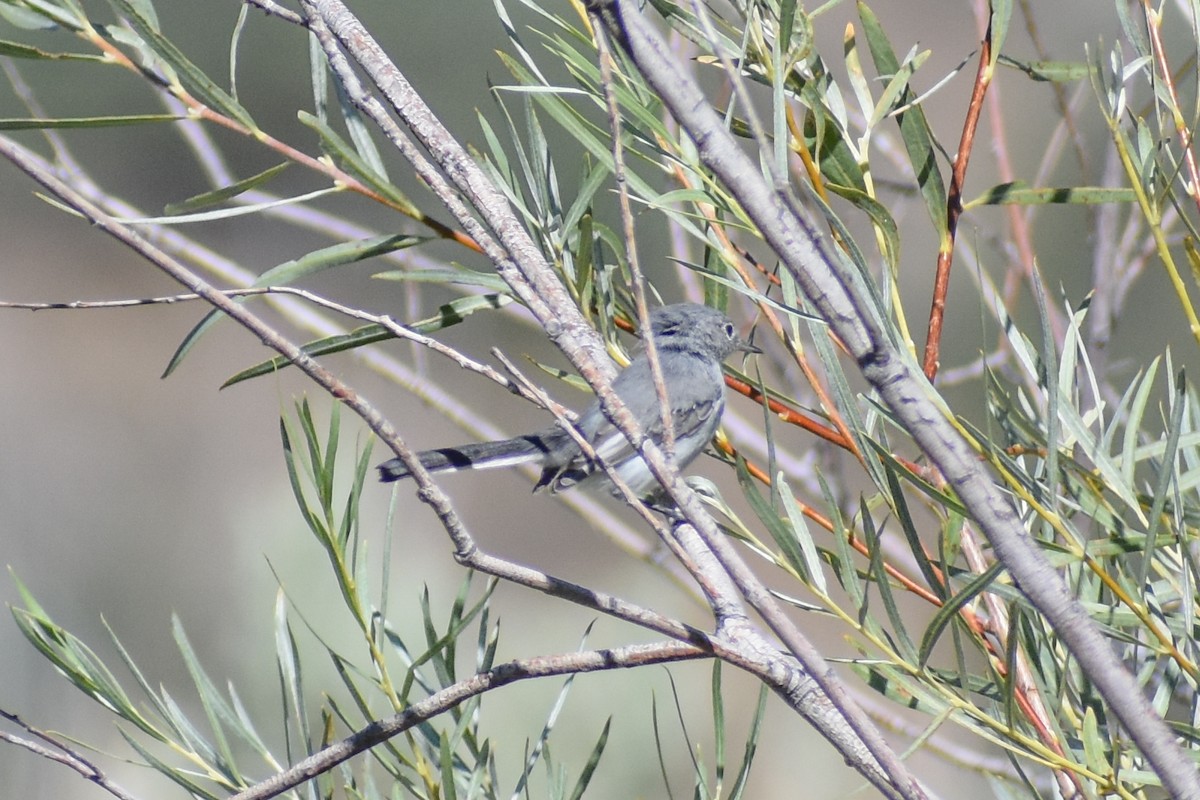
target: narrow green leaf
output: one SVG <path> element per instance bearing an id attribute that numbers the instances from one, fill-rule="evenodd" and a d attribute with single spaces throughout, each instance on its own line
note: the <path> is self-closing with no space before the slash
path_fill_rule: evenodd
<path id="1" fill-rule="evenodd" d="M 315 118 L 323 125 L 329 126 L 328 102 L 329 66 L 328 59 L 316 36 L 310 35 L 307 38 L 307 48 L 310 84 L 313 96 L 313 109 L 315 113 Z"/>
<path id="2" fill-rule="evenodd" d="M 166 777 L 195 797 L 211 800 L 228 797 L 228 792 L 223 792 L 219 795 L 210 790 L 205 788 L 184 770 L 170 765 L 156 756 L 140 742 L 124 730 L 118 726 L 117 731 L 125 740 L 153 770 Z"/>
<path id="3" fill-rule="evenodd" d="M 287 707 L 287 716 L 292 724 L 284 724 L 287 761 L 292 763 L 310 754 L 313 748 L 302 683 L 302 668 L 293 632 L 287 618 L 287 600 L 281 589 L 277 594 L 275 608 L 275 629 L 276 663 L 280 685 Z M 293 724 L 300 738 L 299 742 L 293 741 Z"/>
<path id="4" fill-rule="evenodd" d="M 1012 0 L 990 0 L 991 11 L 990 20 L 991 48 L 990 65 L 993 69 L 1001 55 L 1008 32 L 1012 14 Z"/>
<path id="5" fill-rule="evenodd" d="M 1088 63 L 1082 62 L 1054 61 L 1050 60 L 1040 61 L 1021 61 L 1000 53 L 996 63 L 1022 71 L 1033 80 L 1063 83 L 1075 82 L 1082 79 L 1088 75 L 1089 70 Z"/>
<path id="6" fill-rule="evenodd" d="M 961 590 L 950 595 L 937 611 L 922 636 L 918 653 L 918 663 L 923 666 L 927 665 L 933 649 L 945 629 L 957 616 L 961 610 L 981 593 L 989 589 L 1003 571 L 1003 565 L 999 562 L 994 562 L 991 567 L 968 582 Z"/>
<path id="7" fill-rule="evenodd" d="M 274 767 L 276 762 L 269 749 L 258 732 L 248 710 L 244 706 L 234 686 L 230 684 L 228 688 L 230 695 L 230 702 L 237 719 L 237 731 L 247 743 L 251 745 L 256 754 L 266 763 Z"/>
<path id="8" fill-rule="evenodd" d="M 662 728 L 659 722 L 657 707 L 657 694 L 652 693 L 651 700 L 651 719 L 654 738 L 656 755 L 658 762 L 660 775 L 668 797 L 673 797 L 670 787 L 671 786 L 667 768 L 667 759 L 663 749 Z"/>
<path id="9" fill-rule="evenodd" d="M 167 215 L 174 215 L 194 212 L 194 211 L 223 203 L 271 180 L 289 166 L 289 162 L 284 162 L 245 179 L 209 192 L 193 196 L 181 202 L 168 204 L 164 210 Z"/>
<path id="10" fill-rule="evenodd" d="M 1176 460 L 1178 445 L 1183 425 L 1184 412 L 1187 407 L 1187 386 L 1185 376 L 1185 371 L 1181 368 L 1175 380 L 1175 389 L 1171 398 L 1171 413 L 1167 431 L 1167 440 L 1163 456 L 1159 462 L 1159 474 L 1154 489 L 1154 496 L 1148 517 L 1149 521 L 1139 579 L 1139 585 L 1148 585 L 1155 556 L 1157 536 L 1173 482 L 1177 476 Z"/>
<path id="11" fill-rule="evenodd" d="M 243 4 L 240 8 L 230 40 L 228 60 L 229 64 L 230 86 L 230 95 L 238 101 L 237 79 L 238 71 L 238 55 L 248 17 L 250 13 L 250 6 Z"/>
<path id="12" fill-rule="evenodd" d="M 1127 188 L 1089 187 L 1055 187 L 1031 188 L 1022 182 L 999 184 L 963 205 L 965 210 L 988 205 L 1021 205 L 1030 206 L 1052 204 L 1096 205 L 1114 203 L 1133 203 L 1136 199 L 1134 190 Z"/>
<path id="13" fill-rule="evenodd" d="M 440 787 L 446 800 L 457 800 L 457 785 L 454 767 L 454 758 L 451 749 L 451 744 L 448 737 L 443 737 L 439 744 L 439 763 L 441 780 Z"/>
<path id="14" fill-rule="evenodd" d="M 757 751 L 757 746 L 762 730 L 768 692 L 766 685 L 760 686 L 758 701 L 747 738 L 741 763 L 733 785 L 730 790 L 729 800 L 741 800 L 744 796 L 752 764 Z"/>
<path id="15" fill-rule="evenodd" d="M 170 216 L 136 217 L 116 217 L 118 221 L 130 224 L 176 225 L 224 220 L 256 214 L 265 210 L 292 205 L 302 204 L 318 198 L 346 191 L 344 185 L 333 185 L 305 193 L 258 203 L 241 205 L 208 211 Z"/>
<path id="16" fill-rule="evenodd" d="M 863 536 L 870 555 L 869 569 L 892 630 L 891 638 L 904 661 L 910 663 L 916 659 L 917 649 L 910 636 L 903 617 L 898 608 L 890 579 L 885 568 L 885 553 L 880 531 L 876 527 L 871 513 L 862 514 Z M 868 613 L 868 609 L 865 605 L 861 607 L 861 620 L 866 627 L 882 627 L 881 621 L 872 618 Z M 860 502 L 865 507 L 865 499 Z"/>
<path id="17" fill-rule="evenodd" d="M 918 711 L 932 715 L 942 713 L 946 708 L 946 702 L 940 697 L 931 693 L 919 682 L 890 664 L 882 662 L 850 661 L 850 667 L 868 686 L 900 707 Z M 945 679 L 953 685 L 956 681 L 957 675 L 949 675 Z"/>
<path id="18" fill-rule="evenodd" d="M 545 720 L 542 730 L 536 740 L 532 749 L 527 757 L 521 777 L 514 792 L 514 796 L 525 788 L 529 777 L 537 762 L 541 759 L 544 751 L 547 755 L 546 763 L 549 767 L 548 746 L 550 736 L 555 727 L 565 705 L 577 675 L 572 674 L 565 679 Z M 595 623 L 593 622 L 586 627 L 579 644 L 579 650 L 583 649 Z"/>
<path id="19" fill-rule="evenodd" d="M 40 31 L 53 30 L 59 26 L 55 20 L 32 10 L 8 4 L 0 4 L 0 16 L 15 27 L 25 30 L 31 30 Z"/>
<path id="20" fill-rule="evenodd" d="M 943 584 L 942 574 L 931 562 L 926 553 L 915 523 L 909 510 L 902 486 L 897 463 L 885 461 L 883 465 L 887 479 L 887 500 L 894 512 L 903 532 L 906 542 L 927 586 L 939 591 Z"/>
<path id="21" fill-rule="evenodd" d="M 817 325 L 823 325 L 827 324 L 824 319 L 815 314 L 806 312 L 796 307 L 788 305 L 747 287 L 743 281 L 729 278 L 726 273 L 718 272 L 703 266 L 672 257 L 670 260 L 704 276 L 708 280 L 726 289 L 731 289 L 746 298 L 756 303 L 765 303 L 775 309 L 793 318 L 804 320 Z"/>
<path id="22" fill-rule="evenodd" d="M 221 765 L 232 777 L 238 774 L 234 756 L 225 734 L 226 726 L 237 727 L 237 719 L 232 709 L 221 695 L 205 671 L 189 641 L 177 614 L 172 614 L 172 625 L 173 635 L 195 687 L 209 724 L 209 728 L 215 741 L 213 748 L 219 756 Z"/>
<path id="23" fill-rule="evenodd" d="M 1100 726 L 1097 719 L 1094 707 L 1088 705 L 1085 710 L 1081 735 L 1086 764 L 1095 774 L 1108 775 L 1112 768 L 1107 755 L 1108 748 L 1100 732 Z"/>
<path id="24" fill-rule="evenodd" d="M 162 735 L 140 713 L 113 674 L 85 643 L 55 623 L 36 602 L 27 602 L 27 607 L 10 609 L 18 628 L 28 641 L 74 685 L 86 695 L 161 741 Z M 18 581 L 19 591 L 31 600 L 31 596 Z"/>
<path id="25" fill-rule="evenodd" d="M 567 210 L 564 214 L 562 223 L 565 230 L 573 230 L 577 228 L 585 215 L 589 213 L 596 193 L 604 183 L 610 173 L 606 169 L 589 160 L 586 171 L 586 176 L 581 182 L 576 196 Z M 590 237 L 581 237 L 581 242 L 590 242 Z"/>
<path id="26" fill-rule="evenodd" d="M 584 118 L 555 92 L 533 94 L 534 98 L 555 120 L 559 125 L 581 145 L 586 148 L 593 158 L 611 174 L 612 168 L 612 155 L 607 130 L 599 128 Z M 652 197 L 657 193 L 633 170 L 627 169 L 626 175 L 631 189 L 640 195 L 646 197 Z M 521 81 L 533 83 L 533 76 L 514 60 L 501 53 L 500 58 L 507 68 Z"/>
<path id="27" fill-rule="evenodd" d="M 802 129 L 806 144 L 826 181 L 832 184 L 865 194 L 866 183 L 862 168 L 852 146 L 847 142 L 846 133 L 832 116 L 817 109 L 810 109 L 804 118 Z"/>
<path id="28" fill-rule="evenodd" d="M 659 152 L 658 138 L 671 139 L 663 117 L 661 100 L 638 75 L 637 71 L 618 47 L 615 53 L 619 66 L 621 77 L 613 87 L 625 124 L 627 133 L 655 153 Z M 582 37 L 577 36 L 568 41 L 561 37 L 555 37 L 547 46 L 562 59 L 577 81 L 587 87 L 586 94 L 592 98 L 601 96 L 601 74 L 595 58 L 590 36 Z M 565 97 L 572 95 L 571 87 L 548 87 L 552 93 Z M 577 45 L 586 42 L 586 48 L 581 50 Z"/>
<path id="29" fill-rule="evenodd" d="M 804 568 L 802 573 L 817 591 L 823 595 L 828 595 L 828 587 L 823 568 L 817 549 L 790 486 L 786 481 L 784 472 L 780 471 L 776 474 L 774 486 L 778 492 L 791 526 L 791 530 L 799 547 L 801 560 Z"/>
<path id="30" fill-rule="evenodd" d="M 450 662 L 446 655 L 446 650 L 453 642 L 439 634 L 433 616 L 428 586 L 424 586 L 420 598 L 421 620 L 425 639 L 429 663 L 433 666 L 438 682 L 443 686 L 448 686 L 454 683 L 454 674 L 456 665 Z"/>
<path id="31" fill-rule="evenodd" d="M 606 746 L 611 729 L 612 717 L 608 716 L 599 737 L 589 754 L 587 761 L 569 796 L 569 800 L 581 800 L 598 766 Z"/>
<path id="32" fill-rule="evenodd" d="M 746 466 L 745 460 L 739 457 L 736 472 L 740 487 L 753 512 L 766 527 L 772 538 L 779 547 L 786 561 L 795 569 L 804 574 L 806 569 L 804 557 L 798 545 L 796 536 L 758 489 Z"/>
<path id="33" fill-rule="evenodd" d="M 932 131 L 920 106 L 915 106 L 896 117 L 904 145 L 921 193 L 934 228 L 943 239 L 947 235 L 946 222 L 947 197 L 945 187 L 937 162 L 937 152 Z M 897 75 L 901 68 L 883 27 L 871 9 L 861 0 L 857 5 L 865 36 L 877 70 L 881 77 L 889 79 Z M 912 92 L 906 89 L 899 98 L 901 104 L 912 101 Z"/>
<path id="34" fill-rule="evenodd" d="M 445 635 L 441 636 L 420 655 L 416 659 L 412 657 L 402 639 L 388 627 L 385 632 L 389 642 L 410 666 L 403 686 L 397 695 L 402 698 L 407 698 L 413 684 L 419 685 L 428 695 L 437 690 L 420 674 L 419 668 L 427 663 L 433 663 L 435 658 L 444 652 L 449 643 L 456 639 L 467 626 L 477 617 L 482 617 L 487 609 L 487 604 L 496 585 L 494 580 L 489 582 L 489 586 L 483 596 L 457 624 L 449 627 Z"/>
<path id="35" fill-rule="evenodd" d="M 1139 57 L 1150 57 L 1152 49 L 1144 18 L 1141 12 L 1141 8 L 1136 6 L 1132 9 L 1122 4 L 1116 4 L 1116 9 L 1126 40 L 1134 46 L 1136 52 Z"/>
<path id="36" fill-rule="evenodd" d="M 147 114 L 143 115 L 107 116 L 72 118 L 56 118 L 52 119 L 34 118 L 0 118 L 0 130 L 34 130 L 114 127 L 139 124 L 177 121 L 184 118 L 174 114 Z"/>
<path id="37" fill-rule="evenodd" d="M 0 40 L 0 55 L 16 58 L 46 60 L 105 61 L 104 56 L 92 54 L 52 52 L 47 51 L 28 45 L 7 40 Z M 11 9 L 18 11 L 25 11 L 22 9 Z"/>
<path id="38" fill-rule="evenodd" d="M 324 149 L 339 161 L 346 170 L 386 198 L 404 213 L 414 218 L 424 218 L 424 214 L 401 190 L 377 172 L 373 166 L 362 158 L 357 149 L 349 144 L 327 124 L 308 112 L 299 111 L 296 116 L 300 122 L 316 132 L 320 138 Z"/>
<path id="39" fill-rule="evenodd" d="M 847 200 L 867 214 L 884 240 L 883 255 L 890 270 L 895 273 L 899 266 L 901 243 L 897 223 L 886 206 L 863 191 L 829 182 L 826 188 Z"/>
<path id="40" fill-rule="evenodd" d="M 391 186 L 384 161 L 372 137 L 372 127 L 367 124 L 358 108 L 348 99 L 340 82 L 335 82 L 334 86 L 336 91 L 343 120 L 361 163 L 368 167 L 379 183 Z"/>
<path id="41" fill-rule="evenodd" d="M 91 24 L 79 0 L 23 0 L 23 5 L 35 9 L 40 13 L 54 20 L 59 24 L 72 30 L 77 30 L 85 24 Z"/>
<path id="42" fill-rule="evenodd" d="M 262 273 L 253 284 L 268 288 L 272 285 L 290 285 L 303 278 L 340 266 L 395 252 L 399 249 L 418 246 L 429 240 L 427 236 L 411 236 L 407 234 L 392 234 L 345 242 L 314 250 L 298 258 L 286 261 Z"/>
<path id="43" fill-rule="evenodd" d="M 139 688 L 152 705 L 155 711 L 165 719 L 166 715 L 166 710 L 155 689 L 146 678 L 140 668 L 134 661 L 131 655 L 117 636 L 114 630 L 104 620 L 104 627 L 126 668 L 133 676 Z M 139 713 L 138 718 L 128 720 L 159 741 L 166 741 L 166 736 Z"/>
<path id="44" fill-rule="evenodd" d="M 200 731 L 170 694 L 164 688 L 161 692 L 163 706 L 166 710 L 165 717 L 170 724 L 174 733 L 174 739 L 179 742 L 197 758 L 216 772 L 221 772 L 216 762 L 218 754 Z"/>
<path id="45" fill-rule="evenodd" d="M 511 295 L 513 291 L 504 280 L 494 273 L 486 273 L 461 268 L 455 269 L 398 270 L 377 273 L 371 276 L 376 279 L 405 282 L 443 284 L 473 286 L 489 290 L 498 294 Z"/>
<path id="46" fill-rule="evenodd" d="M 869 128 L 873 129 L 885 118 L 896 115 L 900 111 L 919 104 L 919 100 L 909 89 L 913 75 L 930 55 L 930 51 L 920 51 L 914 46 L 892 74 L 882 76 L 887 82 L 876 104 L 876 108 L 868 122 Z"/>
<path id="47" fill-rule="evenodd" d="M 374 689 L 374 682 L 372 678 L 365 678 L 349 663 L 326 645 L 326 652 L 346 690 L 350 695 L 358 712 L 358 716 L 350 716 L 331 696 L 329 701 L 334 714 L 348 729 L 358 729 L 378 716 L 372 711 L 370 702 L 360 683 L 364 683 Z"/>
<path id="48" fill-rule="evenodd" d="M 1139 442 L 1145 430 L 1142 425 L 1148 405 L 1154 392 L 1160 358 L 1155 356 L 1145 368 L 1144 373 L 1140 371 L 1131 382 L 1121 406 L 1126 406 L 1124 400 L 1128 399 L 1128 406 L 1123 409 L 1126 413 L 1122 415 L 1125 422 L 1121 451 L 1120 469 L 1125 485 L 1134 485 L 1139 461 L 1146 456 L 1137 456 Z"/>
<path id="49" fill-rule="evenodd" d="M 721 663 L 720 659 L 714 659 L 711 672 L 710 691 L 713 721 L 714 741 L 714 764 L 717 785 L 720 786 L 723 782 L 726 745 L 726 722 L 722 688 L 722 676 Z"/>
<path id="50" fill-rule="evenodd" d="M 27 612 L 35 617 L 49 619 L 47 612 L 16 574 L 11 564 L 8 569 Z"/>

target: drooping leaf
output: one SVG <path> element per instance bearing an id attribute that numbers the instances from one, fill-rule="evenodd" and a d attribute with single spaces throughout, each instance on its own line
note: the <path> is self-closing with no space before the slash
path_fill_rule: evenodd
<path id="1" fill-rule="evenodd" d="M 164 210 L 166 214 L 171 215 L 191 213 L 198 210 L 223 203 L 248 191 L 268 182 L 289 166 L 289 162 L 284 162 L 233 184 L 191 197 L 178 203 L 168 204 Z"/>
<path id="2" fill-rule="evenodd" d="M 440 307 L 437 315 L 409 325 L 417 333 L 428 334 L 459 323 L 469 316 L 480 311 L 500 309 L 513 300 L 504 295 L 482 295 L 460 298 Z M 314 357 L 342 352 L 394 338 L 383 326 L 371 324 L 357 329 L 346 334 L 324 338 L 307 343 L 302 349 L 307 355 Z M 287 358 L 277 357 L 239 372 L 224 382 L 221 388 L 226 388 L 246 380 L 275 372 L 291 365 Z"/>

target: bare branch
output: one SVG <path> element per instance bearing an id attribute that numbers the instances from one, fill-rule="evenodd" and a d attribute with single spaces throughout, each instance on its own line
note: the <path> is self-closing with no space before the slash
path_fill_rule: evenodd
<path id="1" fill-rule="evenodd" d="M 50 746 L 46 747 L 30 740 L 19 737 L 4 731 L 0 731 L 0 740 L 25 749 L 37 755 L 68 767 L 90 782 L 95 784 L 120 800 L 136 800 L 135 796 L 129 793 L 113 782 L 97 767 L 77 751 L 62 742 L 55 737 L 26 723 L 15 714 L 0 709 L 0 716 L 23 729 Z"/>
<path id="2" fill-rule="evenodd" d="M 377 721 L 342 740 L 323 749 L 286 770 L 233 796 L 230 800 L 264 800 L 278 795 L 326 772 L 349 759 L 409 729 L 446 711 L 471 698 L 518 681 L 560 675 L 628 668 L 709 657 L 705 650 L 676 641 L 530 658 L 512 661 L 454 684 L 388 718 Z"/>

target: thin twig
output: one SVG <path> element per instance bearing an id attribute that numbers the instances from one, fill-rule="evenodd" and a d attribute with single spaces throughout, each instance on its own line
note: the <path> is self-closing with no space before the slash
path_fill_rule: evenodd
<path id="1" fill-rule="evenodd" d="M 145 298 L 133 298 L 117 300 L 93 301 L 43 302 L 28 302 L 0 301 L 0 308 L 19 309 L 35 311 L 52 310 L 72 310 L 113 309 L 137 307 L 152 305 L 167 305 L 204 300 L 201 295 L 194 293 L 183 293 L 173 295 Z M 307 291 L 293 287 L 277 286 L 219 290 L 227 297 L 233 298 L 266 295 L 290 295 L 302 297 L 316 304 L 341 311 L 345 307 Z"/>
<path id="2" fill-rule="evenodd" d="M 946 237 L 939 246 L 923 364 L 924 375 L 932 382 L 937 374 L 940 362 L 940 344 L 958 224 L 963 209 L 962 196 L 969 161 L 984 100 L 993 75 L 992 50 L 992 28 L 990 17 L 981 48 L 976 76 L 953 167 L 947 199 L 946 220 Z"/>
<path id="3" fill-rule="evenodd" d="M 372 314 L 328 299 L 307 290 L 283 286 L 271 286 L 217 291 L 229 298 L 269 295 L 289 295 L 302 298 L 315 305 L 331 310 L 348 317 L 380 326 L 397 338 L 404 339 L 444 356 L 465 369 L 486 377 L 512 393 L 534 400 L 535 396 L 524 391 L 496 369 L 477 361 L 431 337 L 426 336 L 398 323 L 389 316 Z M 0 308 L 40 311 L 50 310 L 115 309 L 206 300 L 198 293 L 185 293 L 169 296 L 103 301 L 82 301 L 35 303 L 0 301 Z"/>
<path id="4" fill-rule="evenodd" d="M 278 17 L 286 21 L 300 26 L 304 26 L 304 19 L 298 14 L 281 6 L 273 0 L 242 0 L 248 5 L 258 8 L 269 15 Z"/>
<path id="5" fill-rule="evenodd" d="M 41 757 L 69 767 L 90 782 L 98 786 L 120 800 L 136 800 L 135 796 L 126 791 L 110 779 L 88 759 L 77 751 L 50 734 L 33 727 L 24 721 L 17 715 L 0 709 L 0 716 L 51 746 L 47 747 L 4 731 L 0 731 L 0 740 L 25 749 Z"/>
<path id="6" fill-rule="evenodd" d="M 613 60 L 605 31 L 599 19 L 593 16 L 593 29 L 612 142 L 613 174 L 616 186 L 627 260 L 630 268 L 632 288 L 638 316 L 643 333 L 642 338 L 658 400 L 662 431 L 661 446 L 667 458 L 673 461 L 675 452 L 675 427 L 656 342 L 649 321 L 649 310 L 646 295 L 645 278 L 640 266 L 634 220 L 629 199 L 629 190 L 625 167 L 621 115 L 614 84 Z"/>

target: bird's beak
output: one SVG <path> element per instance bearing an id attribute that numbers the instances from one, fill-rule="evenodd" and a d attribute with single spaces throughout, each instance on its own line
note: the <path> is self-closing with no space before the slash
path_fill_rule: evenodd
<path id="1" fill-rule="evenodd" d="M 757 354 L 761 354 L 763 351 L 759 348 L 748 341 L 743 339 L 739 339 L 737 349 L 744 352 Z"/>

